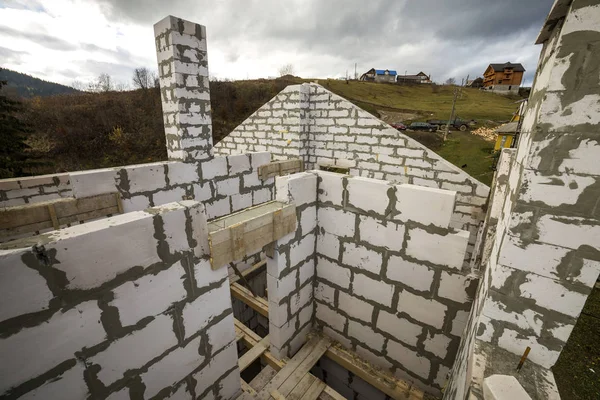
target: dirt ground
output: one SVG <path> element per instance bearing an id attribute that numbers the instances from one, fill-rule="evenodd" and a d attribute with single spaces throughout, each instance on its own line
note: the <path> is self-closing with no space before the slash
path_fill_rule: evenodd
<path id="1" fill-rule="evenodd" d="M 400 112 L 395 112 L 383 110 L 377 110 L 380 116 L 380 119 L 389 124 L 397 122 L 401 122 L 405 123 L 410 120 L 410 121 L 415 120 L 422 118 L 420 114 L 416 113 Z"/>

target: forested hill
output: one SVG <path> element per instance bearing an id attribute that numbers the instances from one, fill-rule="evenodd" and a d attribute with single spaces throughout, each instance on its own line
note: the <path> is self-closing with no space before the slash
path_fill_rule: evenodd
<path id="1" fill-rule="evenodd" d="M 46 81 L 29 75 L 2 68 L 0 70 L 0 80 L 7 81 L 7 86 L 3 89 L 9 92 L 15 92 L 19 97 L 30 98 L 37 96 L 41 96 L 42 97 L 63 94 L 76 93 L 78 91 L 68 86 Z"/>

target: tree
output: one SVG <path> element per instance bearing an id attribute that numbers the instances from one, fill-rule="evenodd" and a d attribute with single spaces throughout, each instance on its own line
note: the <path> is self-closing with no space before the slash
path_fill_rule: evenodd
<path id="1" fill-rule="evenodd" d="M 292 64 L 285 64 L 280 67 L 278 71 L 280 75 L 280 77 L 282 77 L 286 75 L 293 75 L 294 73 L 294 68 Z"/>
<path id="2" fill-rule="evenodd" d="M 16 115 L 22 108 L 21 103 L 8 97 L 1 93 L 2 87 L 6 85 L 7 81 L 0 81 L 0 178 L 6 178 L 22 176 L 27 157 L 24 152 L 29 147 L 25 142 L 29 128 Z"/>
<path id="3" fill-rule="evenodd" d="M 456 81 L 454 77 L 451 77 L 449 78 L 445 81 L 446 86 L 447 85 L 453 85 L 457 82 Z"/>
<path id="4" fill-rule="evenodd" d="M 151 87 L 154 83 L 153 77 L 151 72 L 145 67 L 141 67 L 134 70 L 133 78 L 132 79 L 134 88 L 141 89 L 145 90 Z"/>

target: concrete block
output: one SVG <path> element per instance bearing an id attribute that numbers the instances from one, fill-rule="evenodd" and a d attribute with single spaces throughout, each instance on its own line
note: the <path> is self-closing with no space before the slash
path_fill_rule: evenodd
<path id="1" fill-rule="evenodd" d="M 366 248 L 366 247 L 351 242 L 343 244 L 342 259 L 342 263 L 379 275 L 380 274 L 383 261 L 381 254 L 375 251 Z"/>
<path id="2" fill-rule="evenodd" d="M 448 352 L 448 347 L 451 341 L 450 338 L 442 334 L 438 334 L 428 333 L 424 341 L 424 349 L 434 354 L 439 358 L 444 359 Z"/>
<path id="3" fill-rule="evenodd" d="M 551 350 L 539 343 L 539 338 L 535 335 L 526 335 L 506 327 L 498 340 L 498 346 L 516 355 L 521 356 L 527 347 L 531 347 L 531 351 L 528 357 L 529 360 L 545 368 L 551 368 L 556 362 L 561 351 Z"/>
<path id="4" fill-rule="evenodd" d="M 267 164 L 271 161 L 271 154 L 268 152 L 258 152 L 254 153 L 247 153 L 250 155 L 251 159 L 251 166 L 253 170 L 257 170 L 259 166 Z"/>
<path id="5" fill-rule="evenodd" d="M 436 373 L 436 377 L 434 380 L 434 384 L 441 388 L 447 387 L 446 386 L 446 384 L 448 380 L 448 373 L 451 372 L 449 368 L 443 365 L 439 365 L 437 375 Z"/>
<path id="6" fill-rule="evenodd" d="M 299 282 L 300 286 L 304 285 L 305 282 L 315 277 L 315 273 L 316 269 L 315 262 L 314 258 L 312 258 L 302 264 L 299 268 Z"/>
<path id="7" fill-rule="evenodd" d="M 361 324 L 351 320 L 348 320 L 348 334 L 352 337 L 356 339 L 363 345 L 374 351 L 378 352 L 382 352 L 383 346 L 385 340 L 384 336 L 373 331 L 369 326 Z"/>
<path id="8" fill-rule="evenodd" d="M 426 358 L 421 356 L 414 351 L 393 340 L 388 340 L 387 347 L 387 356 L 402 365 L 404 369 L 408 370 L 425 379 L 428 378 L 431 366 L 430 361 Z"/>
<path id="9" fill-rule="evenodd" d="M 290 316 L 288 312 L 289 300 L 282 302 L 276 303 L 270 300 L 268 303 L 269 307 L 268 312 L 269 317 L 269 321 L 273 326 L 277 328 L 281 328 L 285 324 L 289 323 Z M 253 314 L 249 314 L 249 318 L 251 318 Z"/>
<path id="10" fill-rule="evenodd" d="M 24 249 L 0 250 L 0 305 L 0 322 L 21 315 L 35 312 L 47 309 L 50 301 L 54 296 L 47 286 L 46 281 L 38 272 L 26 264 L 25 261 L 36 268 L 44 268 L 44 266 L 38 263 L 36 256 L 32 254 L 29 248 Z"/>
<path id="11" fill-rule="evenodd" d="M 429 292 L 434 279 L 434 270 L 424 265 L 408 261 L 398 256 L 390 255 L 386 273 L 386 277 L 391 280 L 396 281 L 409 286 L 417 290 L 422 291 Z"/>
<path id="12" fill-rule="evenodd" d="M 302 211 L 300 215 L 300 222 L 299 220 L 301 233 L 302 236 L 306 235 L 312 231 L 317 227 L 317 215 L 316 206 L 311 206 Z"/>
<path id="13" fill-rule="evenodd" d="M 319 362 L 320 366 L 327 376 L 327 378 L 334 377 L 347 386 L 350 384 L 350 375 L 349 371 L 335 362 L 326 357 L 322 357 Z"/>
<path id="14" fill-rule="evenodd" d="M 344 326 L 346 322 L 346 317 L 340 314 L 333 309 L 328 306 L 321 303 L 316 303 L 316 313 L 315 315 L 317 319 L 321 320 L 323 324 L 331 327 L 340 332 L 344 332 Z"/>
<path id="15" fill-rule="evenodd" d="M 284 298 L 288 296 L 296 287 L 297 274 L 295 271 L 282 277 L 278 278 L 271 275 L 267 273 L 266 277 L 269 296 L 269 301 L 273 302 L 278 303 Z"/>
<path id="16" fill-rule="evenodd" d="M 291 315 L 295 315 L 298 311 L 312 301 L 313 297 L 313 288 L 311 284 L 306 285 L 290 298 L 290 311 Z"/>
<path id="17" fill-rule="evenodd" d="M 398 312 L 405 312 L 413 318 L 424 323 L 440 329 L 442 328 L 444 322 L 445 314 L 447 310 L 446 306 L 434 300 L 427 299 L 421 296 L 415 295 L 405 290 L 400 293 L 398 307 Z"/>
<path id="18" fill-rule="evenodd" d="M 111 169 L 101 169 L 86 171 L 73 172 L 69 174 L 74 197 L 79 198 L 93 196 L 106 193 L 117 192 L 116 178 L 119 170 L 110 168 Z"/>
<path id="19" fill-rule="evenodd" d="M 378 180 L 360 177 L 355 177 L 348 180 L 347 188 L 348 192 L 348 203 L 352 206 L 368 212 L 374 212 L 381 215 L 385 215 L 390 202 L 389 192 L 395 189 L 385 182 Z"/>
<path id="20" fill-rule="evenodd" d="M 185 189 L 181 188 L 175 188 L 168 190 L 162 190 L 151 195 L 155 206 L 157 206 L 172 202 L 182 201 L 186 195 Z"/>
<path id="21" fill-rule="evenodd" d="M 299 242 L 295 243 L 290 246 L 289 254 L 290 266 L 295 267 L 302 262 L 308 258 L 313 256 L 315 252 L 315 234 L 309 234 L 301 239 Z"/>
<path id="22" fill-rule="evenodd" d="M 253 205 L 257 205 L 266 202 L 270 201 L 273 199 L 271 191 L 271 189 L 267 188 L 257 190 L 253 191 Z"/>
<path id="23" fill-rule="evenodd" d="M 196 163 L 170 162 L 164 165 L 167 170 L 167 176 L 170 185 L 182 185 L 194 183 L 199 181 L 198 170 Z"/>
<path id="24" fill-rule="evenodd" d="M 56 259 L 61 261 L 52 267 L 65 272 L 69 282 L 67 286 L 70 289 L 90 289 L 98 286 L 114 278 L 119 274 L 136 265 L 147 266 L 160 261 L 156 249 L 157 243 L 154 239 L 155 232 L 152 215 L 141 211 L 129 213 L 66 228 L 51 234 L 52 241 L 44 246 L 47 251 L 56 250 Z M 122 246 L 125 242 L 129 246 Z"/>
<path id="25" fill-rule="evenodd" d="M 191 341 L 185 346 L 176 348 L 161 359 L 149 367 L 147 371 L 141 375 L 141 379 L 145 386 L 145 390 L 144 394 L 148 399 L 154 396 L 161 390 L 178 382 L 188 375 L 204 361 L 205 357 L 199 350 L 202 344 L 202 336 Z"/>
<path id="26" fill-rule="evenodd" d="M 177 339 L 173 331 L 173 321 L 171 317 L 166 315 L 159 315 L 145 327 L 113 342 L 107 349 L 87 360 L 87 362 L 99 365 L 101 368 L 97 374 L 99 380 L 107 386 L 121 378 L 127 370 L 140 368 L 153 359 L 168 349 L 177 345 Z"/>
<path id="27" fill-rule="evenodd" d="M 250 170 L 251 168 L 249 154 L 243 154 L 239 155 L 228 156 L 227 159 L 229 167 L 229 174 L 232 175 Z"/>
<path id="28" fill-rule="evenodd" d="M 41 386 L 27 393 L 20 397 L 22 399 L 38 399 L 43 400 L 50 399 L 73 400 L 79 400 L 85 398 L 89 395 L 87 386 L 84 377 L 85 366 L 80 361 L 75 366 L 68 370 L 58 377 L 48 381 Z"/>
<path id="29" fill-rule="evenodd" d="M 212 198 L 212 192 L 210 183 L 205 183 L 203 184 L 195 184 L 193 185 L 194 195 L 194 199 L 197 201 L 204 201 L 208 200 Z"/>
<path id="30" fill-rule="evenodd" d="M 240 373 L 239 369 L 235 369 L 232 371 L 218 382 L 218 398 L 225 400 L 232 400 L 237 398 L 241 393 L 241 382 Z"/>
<path id="31" fill-rule="evenodd" d="M 162 189 L 166 187 L 165 163 L 152 163 L 150 164 L 144 164 L 128 166 L 124 168 L 128 180 L 129 186 L 128 192 L 132 194 Z M 123 187 L 124 183 L 117 178 L 119 186 Z"/>
<path id="32" fill-rule="evenodd" d="M 201 165 L 202 179 L 205 181 L 213 179 L 216 177 L 219 177 L 228 175 L 227 157 L 215 157 L 210 160 L 204 161 L 199 165 Z"/>
<path id="33" fill-rule="evenodd" d="M 355 214 L 328 207 L 320 207 L 318 210 L 318 217 L 319 227 L 325 230 L 325 232 L 333 234 L 337 236 L 348 236 L 350 237 L 354 235 L 355 223 Z"/>
<path id="34" fill-rule="evenodd" d="M 276 177 L 276 198 L 281 201 L 287 201 L 295 203 L 297 207 L 302 205 L 316 202 L 317 198 L 317 177 L 314 173 L 306 172 L 280 177 Z"/>
<path id="35" fill-rule="evenodd" d="M 359 232 L 360 240 L 370 243 L 371 245 L 383 247 L 387 248 L 391 250 L 399 251 L 402 250 L 405 230 L 404 225 L 399 224 L 389 221 L 380 221 L 367 216 L 359 216 Z"/>
<path id="36" fill-rule="evenodd" d="M 187 386 L 185 381 L 179 385 L 179 386 L 174 393 L 169 396 L 168 399 L 171 400 L 193 400 L 192 394 L 187 391 Z M 127 392 L 127 398 L 122 399 L 125 400 L 129 399 L 129 395 Z M 109 400 L 114 400 L 112 399 L 106 399 Z"/>
<path id="37" fill-rule="evenodd" d="M 386 395 L 382 392 L 373 386 L 357 376 L 353 376 L 350 386 L 358 395 L 358 400 L 386 400 Z"/>
<path id="38" fill-rule="evenodd" d="M 403 221 L 412 221 L 428 225 L 432 225 L 444 228 L 448 228 L 454 209 L 456 196 L 456 192 L 434 188 L 405 184 L 396 186 L 396 211 L 400 213 L 393 218 Z"/>
<path id="39" fill-rule="evenodd" d="M 345 176 L 337 173 L 322 171 L 317 172 L 319 178 L 318 187 L 318 198 L 319 202 L 324 203 L 330 202 L 334 205 L 341 206 L 343 205 L 343 180 Z"/>
<path id="40" fill-rule="evenodd" d="M 120 319 L 122 326 L 134 325 L 144 317 L 160 314 L 170 307 L 172 303 L 182 300 L 187 296 L 183 286 L 183 280 L 185 272 L 179 261 L 167 270 L 162 271 L 155 275 L 152 274 L 144 276 L 134 281 L 126 282 L 113 290 L 114 298 L 110 304 L 118 309 Z"/>
<path id="41" fill-rule="evenodd" d="M 422 334 L 423 327 L 413 323 L 404 318 L 400 318 L 384 310 L 380 310 L 376 323 L 377 328 L 391 335 L 397 339 L 409 345 L 416 346 L 418 340 L 418 336 Z"/>
<path id="42" fill-rule="evenodd" d="M 284 345 L 289 339 L 293 337 L 296 332 L 296 323 L 297 317 L 294 317 L 279 327 L 275 326 L 270 320 L 269 323 L 269 335 L 270 341 L 272 346 L 282 350 Z"/>
<path id="43" fill-rule="evenodd" d="M 315 304 L 312 300 L 312 290 L 311 292 L 311 301 L 307 302 L 305 306 L 299 311 L 298 315 L 299 325 L 303 326 L 307 324 L 312 321 L 315 313 Z M 309 324 L 309 329 L 312 329 L 312 324 Z"/>
<path id="44" fill-rule="evenodd" d="M 233 313 L 232 312 L 216 324 L 211 325 L 206 331 L 211 347 L 213 354 L 231 343 L 235 340 L 235 334 L 234 320 Z"/>
<path id="45" fill-rule="evenodd" d="M 555 311 L 577 318 L 586 302 L 587 296 L 572 290 L 553 280 L 543 277 L 528 275 L 528 279 L 517 288 L 520 290 L 521 297 L 528 299 L 533 299 L 537 305 Z M 556 300 L 560 297 L 560 301 Z"/>
<path id="46" fill-rule="evenodd" d="M 304 327 L 297 331 L 291 340 L 288 346 L 286 346 L 288 349 L 288 357 L 291 357 L 296 354 L 307 341 L 307 336 L 311 331 L 312 327 L 309 325 L 305 325 Z"/>
<path id="47" fill-rule="evenodd" d="M 338 294 L 338 308 L 349 316 L 360 320 L 367 323 L 370 323 L 374 307 L 368 303 L 353 296 L 346 294 L 345 292 L 339 291 Z"/>
<path id="48" fill-rule="evenodd" d="M 340 243 L 338 237 L 334 235 L 323 232 L 322 234 L 320 231 L 317 237 L 316 249 L 317 253 L 337 260 L 339 256 Z"/>
<path id="49" fill-rule="evenodd" d="M 483 383 L 483 392 L 484 400 L 531 400 L 531 398 L 514 376 L 496 374 L 484 378 Z"/>
<path id="50" fill-rule="evenodd" d="M 36 377 L 65 361 L 75 357 L 75 352 L 79 351 L 86 347 L 91 347 L 105 340 L 106 335 L 100 321 L 101 313 L 96 301 L 89 301 L 80 304 L 64 312 L 60 311 L 54 314 L 48 321 L 37 326 L 23 328 L 18 332 L 0 341 L 0 357 L 3 361 L 0 365 L 0 393 Z"/>
<path id="51" fill-rule="evenodd" d="M 465 256 L 469 238 L 469 231 L 460 231 L 456 233 L 449 233 L 445 235 L 431 234 L 420 228 L 409 229 L 409 238 L 407 243 L 406 254 L 417 259 L 427 261 L 459 270 L 461 270 Z"/>
<path id="52" fill-rule="evenodd" d="M 226 281 L 220 286 L 200 296 L 192 302 L 185 305 L 182 312 L 183 324 L 185 329 L 186 337 L 192 335 L 205 327 L 211 319 L 220 314 L 231 307 L 231 302 L 229 286 Z"/>
<path id="53" fill-rule="evenodd" d="M 352 289 L 354 294 L 383 305 L 391 308 L 394 291 L 394 285 L 388 284 L 378 279 L 376 280 L 361 274 L 354 274 L 354 279 L 352 285 Z"/>
<path id="54" fill-rule="evenodd" d="M 466 276 L 459 274 L 452 274 L 442 271 L 441 273 L 438 290 L 438 296 L 452 300 L 462 304 L 472 302 L 472 298 L 474 294 L 476 287 L 473 285 L 477 279 L 473 276 Z"/>
<path id="55" fill-rule="evenodd" d="M 346 289 L 349 289 L 350 285 L 350 275 L 351 273 L 349 269 L 339 266 L 339 265 L 321 257 L 317 257 L 317 263 L 316 267 L 317 277 L 323 279 L 329 283 L 333 284 Z"/>
<path id="56" fill-rule="evenodd" d="M 240 193 L 240 177 L 233 177 L 220 181 L 216 182 L 217 194 L 229 196 Z"/>
<path id="57" fill-rule="evenodd" d="M 207 218 L 210 220 L 211 219 L 217 218 L 225 215 L 230 214 L 231 210 L 230 209 L 230 203 L 229 198 L 225 198 L 218 200 L 213 200 L 209 202 L 204 203 L 206 211 Z"/>
<path id="58" fill-rule="evenodd" d="M 245 194 L 235 194 L 231 196 L 232 210 L 232 212 L 236 212 L 241 210 L 252 206 L 252 193 L 247 193 Z"/>
<path id="59" fill-rule="evenodd" d="M 466 311 L 457 311 L 456 316 L 452 322 L 452 328 L 450 334 L 458 337 L 462 337 L 464 329 L 467 324 L 468 318 L 470 313 Z"/>
<path id="60" fill-rule="evenodd" d="M 527 331 L 533 331 L 540 336 L 542 329 L 545 317 L 543 315 L 530 309 L 526 309 L 521 312 L 512 311 L 504 304 L 489 298 L 486 300 L 481 313 L 493 320 L 507 322 L 515 325 Z"/>
<path id="61" fill-rule="evenodd" d="M 335 289 L 330 286 L 325 284 L 322 282 L 318 282 L 316 286 L 314 291 L 314 295 L 315 299 L 326 303 L 333 307 L 335 293 Z"/>

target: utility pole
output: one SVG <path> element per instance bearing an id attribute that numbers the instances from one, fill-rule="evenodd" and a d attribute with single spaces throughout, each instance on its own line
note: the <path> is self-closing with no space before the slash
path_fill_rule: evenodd
<path id="1" fill-rule="evenodd" d="M 454 90 L 454 94 L 452 108 L 451 112 L 450 117 L 447 124 L 446 123 L 446 128 L 444 133 L 443 140 L 445 142 L 449 133 L 450 125 L 454 119 L 455 108 L 458 95 L 459 91 L 457 87 Z"/>
<path id="2" fill-rule="evenodd" d="M 354 79 L 356 80 L 358 79 L 357 72 L 357 63 L 355 63 L 355 72 Z"/>

